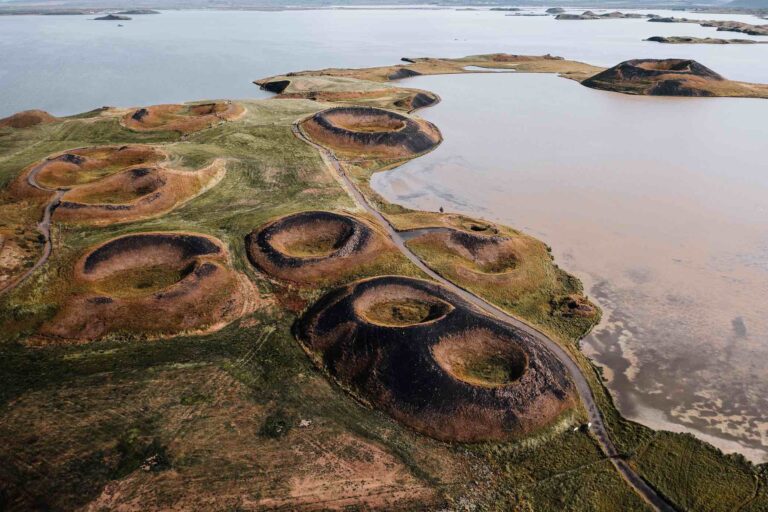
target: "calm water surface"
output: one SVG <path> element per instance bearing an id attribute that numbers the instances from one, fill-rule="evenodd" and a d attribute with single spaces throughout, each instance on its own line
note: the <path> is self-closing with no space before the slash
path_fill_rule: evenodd
<path id="1" fill-rule="evenodd" d="M 583 344 L 586 353 L 602 364 L 621 411 L 629 417 L 658 428 L 692 431 L 728 451 L 740 451 L 754 460 L 764 460 L 768 446 L 768 322 L 765 299 L 768 294 L 768 170 L 765 160 L 767 101 L 746 99 L 682 99 L 636 97 L 595 91 L 552 75 L 486 74 L 455 77 L 418 77 L 405 83 L 439 93 L 444 101 L 421 114 L 441 128 L 446 141 L 433 152 L 391 172 L 374 175 L 373 188 L 393 202 L 420 209 L 457 211 L 482 216 L 520 228 L 552 244 L 557 261 L 584 279 L 589 295 L 600 303 L 605 313 L 603 323 Z"/>
<path id="2" fill-rule="evenodd" d="M 765 64 L 766 47 L 762 45 L 694 46 L 671 46 L 641 41 L 652 35 L 720 36 L 724 34 L 697 25 L 648 23 L 644 20 L 556 21 L 551 17 L 512 17 L 503 12 L 440 10 L 356 10 L 339 10 L 266 12 L 198 11 L 167 11 L 159 15 L 137 16 L 118 27 L 118 23 L 93 21 L 91 16 L 0 16 L 0 117 L 22 109 L 41 108 L 58 115 L 73 114 L 104 105 L 129 106 L 210 98 L 243 98 L 263 95 L 249 82 L 265 76 L 304 69 L 382 65 L 395 63 L 403 56 L 457 56 L 493 52 L 558 55 L 608 67 L 628 58 L 681 56 L 692 57 L 734 79 L 768 82 L 768 68 Z M 717 15 L 721 19 L 740 19 L 757 23 L 757 17 Z M 655 11 L 660 14 L 678 15 L 682 13 Z"/>

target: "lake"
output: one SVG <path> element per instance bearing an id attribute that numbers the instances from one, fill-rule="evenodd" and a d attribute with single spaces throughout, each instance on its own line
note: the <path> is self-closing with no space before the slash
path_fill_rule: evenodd
<path id="1" fill-rule="evenodd" d="M 420 77 L 406 83 L 440 93 L 444 102 L 421 113 L 440 127 L 447 140 L 432 154 L 374 178 L 373 186 L 392 201 L 414 207 L 460 211 L 501 221 L 540 237 L 552 245 L 559 263 L 579 275 L 606 313 L 601 326 L 582 343 L 585 351 L 603 366 L 618 405 L 626 415 L 653 426 L 691 431 L 727 450 L 738 450 L 754 460 L 764 459 L 768 442 L 768 328 L 763 299 L 768 293 L 768 233 L 765 202 L 768 183 L 764 154 L 767 100 L 638 98 L 594 91 L 555 76 L 495 73 L 457 77 Z M 691 57 L 732 79 L 768 82 L 765 45 L 664 45 L 642 41 L 649 36 L 744 37 L 691 24 L 661 24 L 638 20 L 556 21 L 551 17 L 506 16 L 503 11 L 435 9 L 332 9 L 309 11 L 169 11 L 118 23 L 92 21 L 92 16 L 0 16 L 0 116 L 35 107 L 65 116 L 104 105 L 131 106 L 202 99 L 269 97 L 250 82 L 254 79 L 295 70 L 394 64 L 403 56 L 460 56 L 482 53 L 552 54 L 607 67 L 631 58 Z M 699 18 L 730 19 L 761 23 L 752 16 L 687 14 Z M 655 9 L 657 15 L 685 15 Z"/>
<path id="2" fill-rule="evenodd" d="M 628 417 L 657 428 L 693 431 L 727 451 L 739 451 L 758 461 L 764 459 L 768 445 L 768 321 L 764 299 L 768 293 L 768 176 L 765 160 L 765 119 L 768 114 L 768 101 L 751 99 L 635 97 L 593 90 L 554 75 L 488 73 L 471 75 L 417 77 L 404 83 L 439 93 L 443 102 L 420 113 L 440 127 L 446 140 L 435 151 L 390 172 L 375 174 L 371 186 L 391 202 L 419 209 L 454 211 L 487 218 L 519 228 L 549 243 L 559 264 L 583 279 L 588 293 L 605 310 L 602 324 L 581 344 L 585 352 L 603 366 L 619 408 Z"/>
<path id="3" fill-rule="evenodd" d="M 653 35 L 744 37 L 690 24 L 649 23 L 645 20 L 555 21 L 552 17 L 505 16 L 505 12 L 461 11 L 451 9 L 331 10 L 309 11 L 166 11 L 159 15 L 139 16 L 124 22 L 92 21 L 93 16 L 0 16 L 0 117 L 28 108 L 41 108 L 57 115 L 73 114 L 104 105 L 129 106 L 199 99 L 265 97 L 251 82 L 255 79 L 291 71 L 329 67 L 356 67 L 393 64 L 405 56 L 437 56 L 456 57 L 481 53 L 551 54 L 607 66 L 635 57 L 693 57 L 731 79 L 768 82 L 768 68 L 765 64 L 766 45 L 673 46 L 641 41 Z M 695 15 L 704 18 L 734 19 L 759 23 L 759 19 L 746 15 Z M 656 10 L 656 14 L 681 16 L 680 12 Z"/>

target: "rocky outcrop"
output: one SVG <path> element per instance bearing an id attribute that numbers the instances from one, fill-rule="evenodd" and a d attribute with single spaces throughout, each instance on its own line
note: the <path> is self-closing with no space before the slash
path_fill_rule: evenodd
<path id="1" fill-rule="evenodd" d="M 768 24 L 762 25 L 757 25 L 741 22 L 729 20 L 724 21 L 716 20 L 701 20 L 684 18 L 668 17 L 656 17 L 648 21 L 660 23 L 689 23 L 698 24 L 703 27 L 715 28 L 719 31 L 727 31 L 747 34 L 757 36 L 764 35 L 768 35 Z"/>
<path id="2" fill-rule="evenodd" d="M 668 37 L 660 36 L 654 36 L 647 39 L 645 41 L 667 44 L 712 44 L 716 45 L 735 44 L 763 44 L 768 43 L 768 41 L 764 42 L 746 39 L 730 39 L 708 38 L 703 38 L 679 36 L 672 36 Z"/>
<path id="3" fill-rule="evenodd" d="M 413 77 L 422 75 L 418 72 L 404 67 L 400 67 L 394 72 L 387 76 L 388 80 L 396 80 Z"/>
<path id="4" fill-rule="evenodd" d="M 651 14 L 648 15 L 635 13 L 624 13 L 616 11 L 603 14 L 597 14 L 591 11 L 586 11 L 581 14 L 558 14 L 556 17 L 557 20 L 590 20 L 613 19 L 631 19 L 652 18 L 658 16 Z"/>

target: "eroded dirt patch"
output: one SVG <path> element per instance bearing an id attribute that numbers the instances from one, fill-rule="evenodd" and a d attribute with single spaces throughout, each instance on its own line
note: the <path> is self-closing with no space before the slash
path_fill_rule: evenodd
<path id="1" fill-rule="evenodd" d="M 314 305 L 296 324 L 296 335 L 318 362 L 340 385 L 414 429 L 441 440 L 469 442 L 515 438 L 547 426 L 575 403 L 573 386 L 559 360 L 537 341 L 524 333 L 479 313 L 461 298 L 430 282 L 402 277 L 388 276 L 357 282 L 329 293 Z M 422 313 L 405 316 L 405 320 L 394 323 L 371 321 L 372 313 L 390 306 L 395 299 L 431 305 L 416 309 Z M 436 309 L 436 314 L 423 314 Z"/>

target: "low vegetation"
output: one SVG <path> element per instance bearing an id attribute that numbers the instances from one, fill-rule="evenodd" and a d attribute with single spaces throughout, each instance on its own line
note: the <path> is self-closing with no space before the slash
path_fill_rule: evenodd
<path id="1" fill-rule="evenodd" d="M 308 344 L 318 332 L 300 328 L 372 278 L 407 282 L 424 275 L 392 246 L 382 229 L 354 204 L 314 147 L 294 136 L 293 124 L 336 104 L 389 108 L 402 114 L 434 96 L 388 84 L 410 73 L 464 72 L 464 66 L 506 67 L 520 71 L 555 72 L 580 80 L 601 69 L 552 57 L 495 55 L 454 59 L 413 59 L 407 64 L 379 68 L 296 73 L 281 100 L 206 103 L 154 110 L 132 119 L 138 110 L 100 109 L 83 115 L 35 122 L 0 127 L 0 259 L 6 284 L 40 256 L 43 246 L 35 227 L 50 194 L 32 191 L 20 200 L 17 187 L 24 170 L 52 155 L 101 146 L 149 145 L 160 149 L 178 169 L 203 169 L 224 158 L 227 168 L 220 180 L 160 215 L 101 225 L 53 219 L 51 259 L 28 278 L 0 295 L 0 458 L 0 506 L 3 510 L 195 509 L 223 510 L 312 509 L 605 510 L 647 510 L 647 506 L 618 475 L 583 424 L 585 413 L 567 398 L 522 435 L 483 436 L 484 442 L 447 443 L 416 432 L 426 430 L 373 399 L 377 396 L 329 369 L 326 346 Z M 555 336 L 583 367 L 618 448 L 643 476 L 681 510 L 766 509 L 766 470 L 722 453 L 689 436 L 655 432 L 620 418 L 591 363 L 579 351 L 576 342 L 600 315 L 583 295 L 579 282 L 556 267 L 545 245 L 512 229 L 465 217 L 411 211 L 384 202 L 366 186 L 370 173 L 395 166 L 407 157 L 344 160 L 344 171 L 398 228 L 437 227 L 503 240 L 476 252 L 439 237 L 416 238 L 409 243 L 436 270 Z M 513 335 L 452 297 L 395 295 L 349 302 L 343 321 L 403 341 L 396 333 L 415 328 L 423 333 L 402 350 L 420 346 L 425 359 L 453 386 L 482 394 L 517 383 L 531 375 L 532 354 L 512 350 L 498 339 Z M 214 329 L 192 329 L 155 335 L 148 327 L 159 313 L 144 307 L 123 317 L 136 320 L 116 327 L 97 314 L 83 324 L 104 327 L 103 332 L 72 343 L 31 344 L 80 296 L 133 301 L 167 291 L 207 263 L 235 277 L 247 305 Z M 219 255 L 175 256 L 178 265 L 154 257 L 83 280 L 84 257 L 113 240 L 143 234 L 178 233 L 210 240 L 222 249 Z M 300 266 L 267 266 L 254 258 L 253 238 L 301 212 L 325 212 L 347 220 L 301 224 L 297 234 L 277 240 L 271 247 Z M 341 266 L 280 275 L 279 270 L 322 263 L 342 259 Z M 199 304 L 174 315 L 162 314 L 158 320 L 179 326 Z M 381 378 L 391 367 L 373 373 L 336 359 L 351 374 Z M 231 297 L 230 289 L 218 286 L 205 299 L 214 302 Z M 351 342 L 344 332 L 325 332 L 326 341 Z M 464 410 L 470 428 L 486 410 Z M 459 393 L 445 399 L 475 405 L 475 398 Z M 360 336 L 380 350 L 386 337 Z M 361 233 L 369 233 L 370 253 L 359 244 Z M 552 369 L 550 384 L 568 389 Z M 460 336 L 486 341 L 472 349 Z M 92 314 L 98 307 L 88 302 L 77 309 Z M 460 314 L 470 319 L 447 329 Z M 539 370 L 551 368 L 543 352 Z"/>

